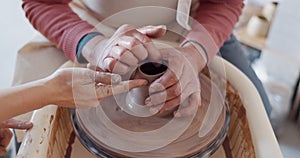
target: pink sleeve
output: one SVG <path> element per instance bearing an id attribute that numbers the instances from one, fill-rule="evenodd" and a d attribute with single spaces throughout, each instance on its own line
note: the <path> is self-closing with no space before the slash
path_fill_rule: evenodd
<path id="1" fill-rule="evenodd" d="M 34 27 L 36 29 L 39 31 L 59 48 L 63 50 L 66 56 L 71 60 L 76 61 L 76 53 L 77 45 L 80 39 L 85 35 L 93 31 L 94 27 L 85 21 L 81 20 L 71 9 L 68 4 L 72 0 L 23 0 L 22 6 L 26 14 L 26 16 Z"/>
<path id="2" fill-rule="evenodd" d="M 208 61 L 210 61 L 216 54 L 225 41 L 229 38 L 238 19 L 242 11 L 244 5 L 242 0 L 200 0 L 200 5 L 196 14 L 194 17 L 196 21 L 191 22 L 192 27 L 192 31 L 188 33 L 184 42 L 187 40 L 193 40 L 199 42 L 205 48 L 208 55 Z M 207 32 L 202 30 L 207 30 Z"/>

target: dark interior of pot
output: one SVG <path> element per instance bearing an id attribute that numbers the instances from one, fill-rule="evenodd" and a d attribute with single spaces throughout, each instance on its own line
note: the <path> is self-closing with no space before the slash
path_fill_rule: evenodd
<path id="1" fill-rule="evenodd" d="M 148 75 L 154 75 L 159 74 L 166 71 L 167 70 L 167 66 L 165 64 L 161 64 L 153 62 L 148 62 L 144 64 L 143 63 L 140 67 L 140 70 L 144 73 Z"/>

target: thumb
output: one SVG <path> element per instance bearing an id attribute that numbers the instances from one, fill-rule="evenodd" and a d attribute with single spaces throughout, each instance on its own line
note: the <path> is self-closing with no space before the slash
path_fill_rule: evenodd
<path id="1" fill-rule="evenodd" d="M 158 38 L 164 36 L 166 32 L 166 28 L 167 29 L 165 25 L 161 25 L 155 26 L 147 25 L 149 26 L 146 26 L 136 29 L 143 34 L 144 34 L 151 38 Z"/>

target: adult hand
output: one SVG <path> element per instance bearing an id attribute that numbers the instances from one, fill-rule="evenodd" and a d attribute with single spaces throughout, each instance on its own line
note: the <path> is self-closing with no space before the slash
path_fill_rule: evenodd
<path id="1" fill-rule="evenodd" d="M 160 58 L 160 54 L 149 37 L 154 38 L 160 37 L 165 34 L 166 30 L 165 26 L 147 26 L 137 29 L 132 26 L 126 24 L 119 27 L 112 37 L 108 39 L 101 36 L 97 36 L 90 40 L 83 48 L 82 53 L 85 58 L 93 65 L 99 66 L 102 70 L 112 72 L 119 74 L 124 74 L 128 72 L 130 66 L 134 66 L 138 64 L 138 62 L 144 60 L 148 57 L 152 60 L 156 61 Z"/>
<path id="2" fill-rule="evenodd" d="M 90 70 L 86 68 L 65 68 L 57 71 L 52 75 L 48 79 L 46 85 L 53 95 L 52 97 L 51 104 L 55 104 L 60 106 L 69 107 L 94 107 L 98 106 L 100 101 L 106 97 L 116 94 L 122 93 L 130 90 L 136 87 L 142 86 L 147 84 L 147 80 L 133 80 L 125 81 L 121 82 L 121 77 L 117 74 L 115 74 Z"/>
<path id="3" fill-rule="evenodd" d="M 5 156 L 7 151 L 6 150 L 6 149 L 10 142 L 13 135 L 13 134 L 9 129 L 9 128 L 20 129 L 28 129 L 32 128 L 33 124 L 29 122 L 24 122 L 12 119 L 11 119 L 4 121 L 0 122 L 0 156 Z"/>
<path id="4" fill-rule="evenodd" d="M 150 109 L 154 113 L 158 112 L 161 113 L 167 110 L 172 110 L 189 98 L 188 105 L 180 108 L 174 112 L 175 117 L 188 116 L 194 113 L 198 107 L 201 103 L 200 85 L 198 75 L 205 65 L 205 59 L 199 54 L 199 50 L 192 45 L 187 44 L 185 47 L 171 48 L 166 48 L 160 50 L 163 60 L 166 60 L 168 63 L 168 68 L 164 75 L 157 79 L 150 85 L 149 90 L 150 96 L 145 100 L 145 104 L 149 106 L 154 106 Z"/>

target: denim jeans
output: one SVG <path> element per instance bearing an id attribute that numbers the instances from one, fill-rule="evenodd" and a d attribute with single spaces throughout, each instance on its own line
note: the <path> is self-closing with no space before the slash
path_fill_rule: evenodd
<path id="1" fill-rule="evenodd" d="M 244 53 L 241 45 L 234 35 L 231 35 L 229 40 L 225 41 L 223 46 L 220 49 L 220 53 L 223 59 L 227 60 L 228 61 L 234 65 L 239 69 L 250 79 L 257 89 L 261 97 L 267 113 L 270 119 L 270 115 L 272 108 L 269 101 L 268 97 L 263 86 L 261 82 L 252 68 L 249 61 L 246 57 Z"/>

